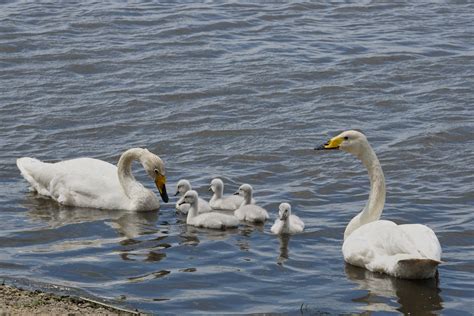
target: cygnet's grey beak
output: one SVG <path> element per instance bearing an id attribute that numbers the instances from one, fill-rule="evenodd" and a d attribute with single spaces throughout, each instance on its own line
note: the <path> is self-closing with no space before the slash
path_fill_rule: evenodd
<path id="1" fill-rule="evenodd" d="M 184 200 L 177 205 L 180 205 L 186 204 L 186 203 Z"/>
<path id="2" fill-rule="evenodd" d="M 177 191 L 174 196 L 177 196 L 179 193 L 179 191 Z"/>
<path id="3" fill-rule="evenodd" d="M 233 194 L 235 195 L 239 195 L 239 191 L 238 191 Z"/>
<path id="4" fill-rule="evenodd" d="M 210 186 L 208 190 L 208 191 L 212 191 L 212 186 Z"/>

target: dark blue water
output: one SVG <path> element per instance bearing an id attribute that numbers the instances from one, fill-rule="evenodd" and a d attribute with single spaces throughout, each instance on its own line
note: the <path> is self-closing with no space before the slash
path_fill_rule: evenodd
<path id="1" fill-rule="evenodd" d="M 8 2 L 0 5 L 0 276 L 54 284 L 154 313 L 335 313 L 397 313 L 462 315 L 472 313 L 474 290 L 474 164 L 474 111 L 474 5 L 467 1 L 392 3 L 366 1 L 358 4 L 211 2 L 195 4 L 181 3 L 50 3 Z M 26 155 L 51 162 L 85 155 L 116 163 L 123 150 L 138 146 L 147 147 L 165 160 L 170 194 L 179 178 L 188 178 L 204 199 L 211 198 L 206 188 L 213 177 L 220 176 L 226 184 L 226 193 L 233 193 L 241 183 L 252 183 L 257 201 L 273 215 L 264 226 L 245 226 L 225 232 L 191 228 L 174 211 L 174 198 L 158 212 L 133 213 L 64 207 L 30 192 L 15 165 L 15 159 Z M 345 153 L 318 153 L 312 149 L 344 129 L 362 129 L 380 158 L 387 182 L 387 201 L 383 217 L 399 223 L 423 223 L 433 228 L 444 248 L 439 283 L 433 280 L 416 282 L 393 279 L 345 265 L 341 251 L 344 227 L 363 206 L 368 192 L 368 179 L 361 163 Z M 275 237 L 268 232 L 281 201 L 291 202 L 293 209 L 306 223 L 306 232 L 288 239 Z M 153 186 L 137 164 L 136 175 L 148 188 Z"/>

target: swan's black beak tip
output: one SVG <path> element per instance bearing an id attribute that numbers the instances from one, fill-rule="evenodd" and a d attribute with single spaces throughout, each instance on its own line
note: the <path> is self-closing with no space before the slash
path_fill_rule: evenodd
<path id="1" fill-rule="evenodd" d="M 164 184 L 160 191 L 160 195 L 162 199 L 165 203 L 168 203 L 169 199 L 166 189 L 166 185 L 165 187 Z"/>

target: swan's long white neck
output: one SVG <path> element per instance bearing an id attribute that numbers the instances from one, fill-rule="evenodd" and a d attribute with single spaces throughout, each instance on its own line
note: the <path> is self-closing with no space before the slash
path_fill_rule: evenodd
<path id="1" fill-rule="evenodd" d="M 288 232 L 290 228 L 290 218 L 291 214 L 290 213 L 286 219 L 281 222 L 283 222 L 282 227 L 282 231 L 284 232 Z"/>
<path id="2" fill-rule="evenodd" d="M 214 188 L 214 194 L 215 198 L 219 199 L 222 198 L 223 194 L 223 186 L 217 185 Z"/>
<path id="3" fill-rule="evenodd" d="M 196 200 L 191 204 L 187 215 L 187 219 L 186 220 L 188 224 L 192 219 L 198 215 L 198 199 L 194 199 Z"/>
<path id="4" fill-rule="evenodd" d="M 344 240 L 355 230 L 361 226 L 380 219 L 384 207 L 386 191 L 384 175 L 379 161 L 375 153 L 369 144 L 365 143 L 360 152 L 356 155 L 362 162 L 368 171 L 370 183 L 370 191 L 368 200 L 363 210 L 357 216 L 352 219 L 346 228 L 344 235 Z"/>
<path id="5" fill-rule="evenodd" d="M 141 162 L 141 158 L 142 158 L 146 150 L 139 148 L 133 148 L 124 152 L 121 156 L 117 165 L 118 171 L 117 169 L 119 181 L 126 195 L 130 198 L 132 197 L 131 191 L 134 186 L 136 186 L 137 182 L 132 172 L 131 167 L 133 161 L 137 160 Z"/>
<path id="6" fill-rule="evenodd" d="M 245 194 L 244 198 L 244 202 L 243 200 L 242 205 L 250 205 L 253 197 L 253 192 L 251 191 L 249 192 L 247 193 L 249 194 Z"/>

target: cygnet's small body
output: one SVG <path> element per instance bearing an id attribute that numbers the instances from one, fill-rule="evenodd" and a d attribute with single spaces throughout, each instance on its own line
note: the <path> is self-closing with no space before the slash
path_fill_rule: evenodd
<path id="1" fill-rule="evenodd" d="M 292 234 L 299 233 L 303 231 L 305 226 L 302 220 L 298 216 L 291 214 L 291 205 L 287 203 L 281 203 L 279 206 L 279 216 L 275 221 L 271 228 L 271 232 L 275 234 Z"/>
<path id="2" fill-rule="evenodd" d="M 190 206 L 189 204 L 181 204 L 182 201 L 183 203 L 185 193 L 193 189 L 189 181 L 185 179 L 182 179 L 177 183 L 175 196 L 180 195 L 180 199 L 176 202 L 176 210 L 184 214 L 187 214 L 189 210 Z M 199 202 L 198 213 L 200 214 L 205 213 L 213 211 L 212 210 L 208 202 L 201 198 L 199 198 Z"/>
<path id="3" fill-rule="evenodd" d="M 234 212 L 235 218 L 236 216 L 239 220 L 246 221 L 256 223 L 262 223 L 266 221 L 269 217 L 267 211 L 261 207 L 254 204 L 251 204 L 252 200 L 253 191 L 252 187 L 248 184 L 244 184 L 240 186 L 239 190 L 235 193 L 244 198 L 244 201 L 238 209 Z"/>
<path id="4" fill-rule="evenodd" d="M 220 213 L 216 212 L 211 212 L 202 214 L 198 214 L 199 200 L 198 194 L 195 190 L 191 190 L 186 192 L 183 198 L 182 204 L 189 204 L 190 206 L 187 216 L 186 223 L 193 226 L 207 228 L 225 230 L 223 229 L 237 227 L 239 224 L 239 220 L 234 216 Z"/>
<path id="5" fill-rule="evenodd" d="M 221 179 L 216 178 L 211 181 L 209 190 L 214 193 L 209 203 L 210 207 L 215 210 L 234 211 L 240 207 L 244 200 L 244 198 L 240 196 L 234 195 L 223 197 L 224 184 Z"/>

